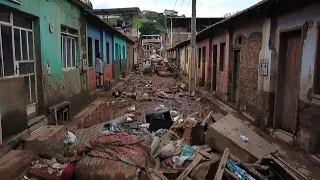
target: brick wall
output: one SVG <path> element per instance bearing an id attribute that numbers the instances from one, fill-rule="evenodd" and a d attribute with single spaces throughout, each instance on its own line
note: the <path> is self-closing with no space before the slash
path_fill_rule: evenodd
<path id="1" fill-rule="evenodd" d="M 262 92 L 258 90 L 258 76 L 259 58 L 259 54 L 261 49 L 262 43 L 262 32 L 255 32 L 250 34 L 248 38 L 244 42 L 240 49 L 240 61 L 239 82 L 240 80 L 239 87 L 239 101 L 240 109 L 247 110 L 250 112 L 264 112 L 263 101 L 263 96 Z"/>

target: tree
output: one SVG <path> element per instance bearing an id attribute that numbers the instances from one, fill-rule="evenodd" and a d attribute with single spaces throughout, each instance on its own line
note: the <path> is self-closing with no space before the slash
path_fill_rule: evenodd
<path id="1" fill-rule="evenodd" d="M 143 26 L 142 25 L 141 19 L 136 16 L 134 16 L 132 20 L 132 24 L 133 28 L 139 29 Z"/>
<path id="2" fill-rule="evenodd" d="M 144 35 L 160 34 L 163 32 L 163 28 L 162 27 L 159 23 L 160 22 L 147 22 L 143 23 L 141 28 L 140 29 L 141 34 Z"/>

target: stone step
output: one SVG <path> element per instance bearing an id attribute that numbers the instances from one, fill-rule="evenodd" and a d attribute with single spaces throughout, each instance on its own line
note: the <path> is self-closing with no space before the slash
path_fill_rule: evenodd
<path id="1" fill-rule="evenodd" d="M 0 159 L 0 179 L 13 180 L 17 179 L 21 179 L 27 172 L 28 168 L 30 167 L 32 162 L 36 157 L 36 153 L 31 151 L 19 150 L 11 150 L 11 151 L 2 157 Z"/>
<path id="2" fill-rule="evenodd" d="M 31 150 L 37 152 L 45 152 L 51 149 L 49 148 L 50 143 L 58 138 L 61 138 L 63 134 L 66 130 L 66 127 L 62 125 L 58 125 L 60 126 L 44 126 L 40 128 L 32 133 L 30 138 L 26 139 L 24 143 L 24 150 Z"/>
<path id="3" fill-rule="evenodd" d="M 48 119 L 43 115 L 35 117 L 34 118 L 29 120 L 28 123 L 28 127 L 31 133 L 48 124 Z"/>

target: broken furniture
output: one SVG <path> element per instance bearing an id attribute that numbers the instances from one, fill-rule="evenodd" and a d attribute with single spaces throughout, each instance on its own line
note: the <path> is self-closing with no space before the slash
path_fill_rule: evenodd
<path id="1" fill-rule="evenodd" d="M 49 108 L 49 113 L 50 111 L 51 116 L 50 120 L 51 124 L 59 125 L 63 125 L 65 121 L 69 121 L 71 118 L 71 112 L 70 101 L 64 101 Z"/>

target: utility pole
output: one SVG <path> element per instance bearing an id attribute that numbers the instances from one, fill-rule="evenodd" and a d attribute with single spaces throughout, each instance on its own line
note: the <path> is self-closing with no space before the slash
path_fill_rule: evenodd
<path id="1" fill-rule="evenodd" d="M 173 27 L 172 17 L 170 18 L 171 20 L 171 33 L 170 31 L 171 37 L 171 49 L 173 46 L 173 33 L 172 35 L 173 31 L 172 29 Z"/>
<path id="2" fill-rule="evenodd" d="M 189 64 L 189 93 L 195 91 L 196 85 L 196 48 L 196 0 L 192 0 L 192 11 L 191 28 L 191 58 Z"/>

